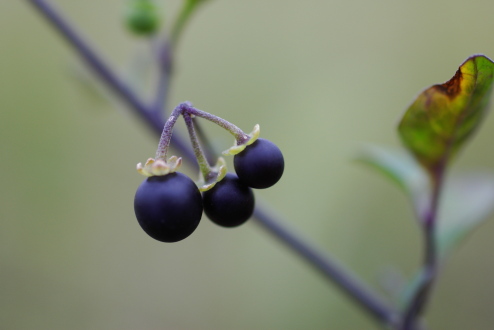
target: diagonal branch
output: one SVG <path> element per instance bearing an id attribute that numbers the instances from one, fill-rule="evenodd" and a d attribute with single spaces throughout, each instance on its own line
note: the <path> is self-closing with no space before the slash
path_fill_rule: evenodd
<path id="1" fill-rule="evenodd" d="M 52 4 L 45 0 L 26 0 L 34 6 L 72 47 L 91 71 L 125 103 L 130 107 L 135 114 L 148 125 L 152 127 L 154 131 L 161 131 L 164 121 L 158 113 L 149 110 L 145 104 L 125 82 L 123 79 L 119 78 L 109 66 L 80 35 L 71 24 L 65 20 L 63 16 L 54 8 Z M 172 143 L 189 157 L 193 157 L 193 153 L 186 145 L 183 140 L 173 138 Z"/>
<path id="2" fill-rule="evenodd" d="M 440 197 L 442 191 L 447 161 L 448 157 L 444 157 L 442 162 L 431 178 L 433 187 L 431 198 L 428 211 L 424 214 L 423 219 L 420 219 L 423 226 L 424 242 L 424 259 L 421 271 L 420 281 L 415 291 L 403 313 L 402 328 L 405 330 L 412 330 L 418 327 L 420 322 L 419 318 L 423 313 L 430 297 L 432 289 L 437 278 L 439 265 L 436 234 L 437 221 Z"/>
<path id="3" fill-rule="evenodd" d="M 254 214 L 259 224 L 266 230 L 321 273 L 325 277 L 336 285 L 365 311 L 377 321 L 393 327 L 397 318 L 396 311 L 383 302 L 380 297 L 344 268 L 297 235 L 294 231 L 287 228 L 281 221 L 272 216 L 261 207 L 257 207 Z M 95 52 L 89 45 L 63 17 L 53 7 L 48 0 L 26 0 L 34 6 L 51 24 L 71 46 L 92 71 L 128 106 L 129 110 L 133 112 L 151 128 L 159 137 L 165 122 L 159 113 L 149 108 L 138 97 L 131 88 L 124 83 Z M 187 159 L 194 160 L 194 155 L 190 147 L 179 136 L 173 135 L 172 143 Z"/>

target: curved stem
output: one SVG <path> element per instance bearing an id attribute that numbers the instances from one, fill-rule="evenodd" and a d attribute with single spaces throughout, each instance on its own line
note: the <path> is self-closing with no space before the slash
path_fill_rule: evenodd
<path id="1" fill-rule="evenodd" d="M 255 212 L 258 223 L 266 230 L 295 252 L 348 295 L 366 312 L 378 321 L 388 325 L 394 323 L 396 312 L 380 299 L 378 295 L 372 292 L 346 269 L 306 242 L 293 230 L 288 229 L 282 222 L 266 212 L 261 206 L 257 206 Z M 74 49 L 93 72 L 126 103 L 129 105 L 129 109 L 135 113 L 157 134 L 161 134 L 164 124 L 163 118 L 155 112 L 150 111 L 142 101 L 137 98 L 133 91 L 126 86 L 109 68 L 106 64 L 79 35 L 75 30 L 52 6 L 47 0 L 26 0 L 34 6 L 56 29 Z M 175 135 L 170 141 L 187 159 L 194 159 L 194 153 L 181 138 Z"/>
<path id="2" fill-rule="evenodd" d="M 182 105 L 178 105 L 173 111 L 165 123 L 163 128 L 158 146 L 156 153 L 155 159 L 163 159 L 166 163 L 166 158 L 167 154 L 171 141 L 173 128 L 178 118 L 183 112 Z"/>
<path id="3" fill-rule="evenodd" d="M 185 0 L 177 18 L 172 27 L 171 32 L 169 37 L 165 37 L 164 42 L 160 45 L 158 42 L 157 63 L 159 67 L 159 74 L 156 93 L 155 94 L 153 110 L 158 113 L 162 111 L 166 104 L 169 88 L 170 78 L 172 73 L 174 52 L 176 48 L 184 29 L 184 28 L 201 1 L 204 0 Z"/>
<path id="4" fill-rule="evenodd" d="M 163 129 L 158 147 L 155 158 L 158 159 L 162 159 L 166 161 L 166 157 L 172 136 L 172 130 L 179 116 L 185 114 L 197 116 L 203 118 L 212 122 L 227 130 L 236 137 L 238 145 L 248 140 L 250 137 L 239 128 L 233 124 L 221 118 L 206 112 L 196 109 L 188 101 L 180 104 L 175 108 L 165 124 Z"/>
<path id="5" fill-rule="evenodd" d="M 237 143 L 241 144 L 249 139 L 249 136 L 243 132 L 240 128 L 221 118 L 206 112 L 196 109 L 188 101 L 180 104 L 175 108 L 165 124 L 162 132 L 155 158 L 158 159 L 162 159 L 166 161 L 167 152 L 171 141 L 173 128 L 179 116 L 185 114 L 201 117 L 214 123 L 227 130 L 236 137 Z"/>
<path id="6" fill-rule="evenodd" d="M 193 115 L 205 119 L 214 123 L 223 128 L 232 134 L 235 138 L 238 144 L 242 144 L 247 141 L 251 138 L 245 133 L 241 129 L 235 125 L 219 117 L 201 110 L 197 109 L 193 107 L 188 103 L 183 103 L 184 107 L 184 110 Z"/>
<path id="7" fill-rule="evenodd" d="M 170 42 L 166 41 L 162 45 L 158 45 L 157 51 L 155 51 L 156 55 L 156 63 L 158 67 L 158 81 L 156 85 L 156 90 L 154 98 L 153 111 L 159 114 L 163 112 L 165 107 L 166 107 L 168 96 L 170 81 L 172 73 L 172 56 L 173 56 L 171 47 Z"/>
<path id="8" fill-rule="evenodd" d="M 156 90 L 154 99 L 154 103 L 152 105 L 153 111 L 158 114 L 163 112 L 167 102 L 169 87 L 170 77 L 170 73 L 163 70 L 161 70 L 158 79 L 156 86 Z"/>
<path id="9" fill-rule="evenodd" d="M 192 120 L 198 139 L 201 143 L 204 153 L 209 164 L 214 164 L 215 160 L 215 155 L 220 154 L 219 152 L 215 152 L 210 140 L 207 135 L 206 135 L 202 126 L 201 122 L 197 120 L 197 117 L 193 117 Z"/>
<path id="10" fill-rule="evenodd" d="M 445 162 L 431 175 L 432 185 L 432 190 L 431 199 L 428 212 L 426 212 L 422 220 L 424 237 L 424 260 L 420 280 L 415 292 L 411 298 L 408 305 L 404 311 L 402 325 L 402 330 L 412 330 L 417 328 L 417 319 L 424 311 L 430 296 L 433 285 L 437 276 L 438 268 L 437 244 L 436 239 L 436 227 L 440 196 L 442 190 L 445 168 Z"/>
<path id="11" fill-rule="evenodd" d="M 211 175 L 212 170 L 205 156 L 198 139 L 194 128 L 194 124 L 190 115 L 185 112 L 183 115 L 189 134 L 193 147 L 195 156 L 199 166 L 201 172 L 206 183 Z"/>
<path id="12" fill-rule="evenodd" d="M 184 0 L 183 5 L 180 11 L 177 19 L 174 23 L 170 35 L 170 42 L 173 48 L 177 48 L 176 47 L 186 24 L 189 20 L 194 11 L 198 8 L 199 3 L 205 0 Z"/>
<path id="13" fill-rule="evenodd" d="M 45 0 L 25 0 L 32 4 L 74 49 L 82 60 L 93 73 L 125 103 L 127 103 L 129 107 L 138 117 L 155 130 L 161 132 L 164 124 L 164 121 L 160 115 L 149 110 L 146 105 L 123 80 L 118 77 L 109 66 L 81 36 L 71 24 L 65 20 L 63 16 L 59 13 L 49 1 Z M 172 141 L 176 147 L 182 150 L 186 157 L 191 158 L 195 157 L 184 141 L 173 137 Z"/>

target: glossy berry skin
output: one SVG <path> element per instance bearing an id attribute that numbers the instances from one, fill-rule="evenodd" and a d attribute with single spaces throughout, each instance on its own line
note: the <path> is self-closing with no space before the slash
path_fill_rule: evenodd
<path id="1" fill-rule="evenodd" d="M 201 219 L 203 208 L 202 197 L 195 183 L 187 176 L 178 172 L 160 176 L 153 176 L 145 179 L 137 189 L 134 201 L 134 208 L 137 220 L 144 231 L 150 236 L 158 241 L 167 242 L 177 242 L 189 236 L 197 227 Z"/>
<path id="2" fill-rule="evenodd" d="M 233 173 L 229 173 L 211 189 L 203 193 L 204 210 L 209 219 L 220 226 L 227 227 L 235 227 L 240 225 L 247 221 L 251 216 L 254 210 L 255 200 L 253 192 L 251 188 L 241 183 L 237 176 Z"/>
<path id="3" fill-rule="evenodd" d="M 241 152 L 234 157 L 234 168 L 240 180 L 245 184 L 253 188 L 262 189 L 270 187 L 279 181 L 284 171 L 284 159 L 280 150 L 275 144 L 268 140 L 259 138 L 252 144 L 248 146 Z"/>

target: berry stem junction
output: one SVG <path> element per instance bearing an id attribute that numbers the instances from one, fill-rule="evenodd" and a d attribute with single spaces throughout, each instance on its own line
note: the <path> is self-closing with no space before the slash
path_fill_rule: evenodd
<path id="1" fill-rule="evenodd" d="M 178 105 L 173 111 L 168 119 L 165 123 L 158 146 L 155 159 L 163 159 L 166 163 L 166 158 L 172 136 L 173 128 L 179 116 L 186 114 L 191 118 L 194 116 L 200 117 L 212 122 L 223 128 L 232 134 L 235 138 L 238 146 L 246 142 L 250 139 L 249 135 L 243 132 L 239 127 L 219 117 L 204 111 L 194 108 L 190 102 L 185 102 Z"/>

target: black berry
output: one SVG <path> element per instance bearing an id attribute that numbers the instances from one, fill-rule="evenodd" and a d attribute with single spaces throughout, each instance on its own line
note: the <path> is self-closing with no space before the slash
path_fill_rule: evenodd
<path id="1" fill-rule="evenodd" d="M 248 146 L 241 152 L 234 157 L 234 164 L 235 170 L 240 180 L 245 184 L 253 188 L 262 189 L 270 187 L 279 181 L 284 171 L 284 159 L 280 150 L 275 144 L 268 140 L 259 138 L 252 144 Z"/>
<path id="2" fill-rule="evenodd" d="M 204 210 L 209 219 L 220 226 L 227 227 L 233 227 L 241 225 L 249 219 L 253 213 L 255 202 L 254 195 L 251 188 L 243 184 L 234 173 L 229 173 L 211 189 L 203 193 Z"/>
<path id="3" fill-rule="evenodd" d="M 143 181 L 136 191 L 134 202 L 135 213 L 138 221 L 143 230 L 150 236 L 155 239 L 164 242 L 177 242 L 189 236 L 197 227 L 200 221 L 202 215 L 203 207 L 201 195 L 194 182 L 188 177 L 181 173 L 176 172 L 162 176 L 152 176 Z"/>

